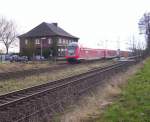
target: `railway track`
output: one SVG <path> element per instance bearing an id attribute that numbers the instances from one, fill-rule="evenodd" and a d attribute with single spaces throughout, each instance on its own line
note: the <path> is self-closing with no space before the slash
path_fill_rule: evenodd
<path id="1" fill-rule="evenodd" d="M 130 62 L 127 61 L 123 62 L 119 62 L 115 64 L 101 68 L 98 68 L 94 69 L 82 74 L 74 76 L 59 80 L 55 81 L 51 81 L 45 84 L 39 85 L 40 86 L 35 86 L 30 88 L 24 89 L 6 94 L 0 96 L 0 122 L 2 120 L 7 122 L 7 120 L 8 119 L 9 121 L 8 122 L 18 122 L 22 121 L 25 119 L 30 117 L 33 114 L 35 117 L 35 114 L 31 113 L 29 112 L 24 112 L 27 113 L 28 113 L 28 115 L 24 114 L 22 116 L 16 117 L 9 115 L 10 119 L 4 117 L 5 118 L 1 118 L 2 116 L 10 114 L 9 110 L 13 111 L 13 108 L 15 112 L 17 106 L 28 103 L 33 100 L 33 101 L 38 99 L 43 100 L 42 97 L 47 96 L 48 96 L 49 99 L 50 111 L 53 105 L 54 106 L 58 103 L 64 102 L 64 98 L 67 99 L 72 99 L 77 96 L 83 92 L 96 85 L 100 83 L 98 82 L 102 80 L 111 76 L 117 72 L 126 68 L 134 62 Z M 12 121 L 10 121 L 10 120 L 15 119 Z M 40 111 L 38 110 L 39 111 L 35 113 L 37 113 Z M 30 116 L 29 115 L 29 113 L 30 113 Z"/>
<path id="2" fill-rule="evenodd" d="M 3 107 L 4 105 L 4 107 L 12 103 L 28 97 L 36 94 L 43 91 L 44 89 L 44 91 L 58 86 L 67 83 L 77 80 L 79 80 L 79 78 L 82 79 L 84 77 L 88 77 L 86 76 L 92 75 L 100 70 L 101 71 L 106 70 L 106 68 L 112 68 L 113 66 L 117 67 L 116 66 L 120 65 L 120 62 L 119 64 L 115 64 L 110 66 L 104 67 L 102 69 L 102 67 L 90 70 L 89 71 L 78 75 L 72 76 L 67 78 L 54 81 L 49 81 L 48 83 L 36 86 L 35 86 L 28 88 L 24 89 L 9 93 L 5 94 L 0 96 L 0 109 L 4 108 Z"/>

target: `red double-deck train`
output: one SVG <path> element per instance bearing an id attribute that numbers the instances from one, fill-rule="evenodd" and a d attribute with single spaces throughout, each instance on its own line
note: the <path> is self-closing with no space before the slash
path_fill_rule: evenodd
<path id="1" fill-rule="evenodd" d="M 93 49 L 84 47 L 80 45 L 76 42 L 73 42 L 69 44 L 66 52 L 66 60 L 70 63 L 77 62 L 81 62 L 83 60 L 92 60 L 106 58 L 112 58 L 116 57 L 121 56 L 127 57 L 128 56 L 128 52 L 126 51 L 118 51 L 114 50 L 102 49 Z"/>

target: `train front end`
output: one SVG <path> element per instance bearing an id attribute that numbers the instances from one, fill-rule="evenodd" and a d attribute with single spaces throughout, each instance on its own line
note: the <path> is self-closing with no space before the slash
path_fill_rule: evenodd
<path id="1" fill-rule="evenodd" d="M 69 44 L 67 48 L 66 55 L 66 59 L 68 63 L 78 63 L 79 62 L 78 58 L 79 60 L 79 46 L 77 42 L 73 42 Z"/>

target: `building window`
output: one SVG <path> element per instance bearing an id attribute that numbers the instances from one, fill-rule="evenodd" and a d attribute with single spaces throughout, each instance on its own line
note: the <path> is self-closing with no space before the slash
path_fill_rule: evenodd
<path id="1" fill-rule="evenodd" d="M 58 42 L 60 45 L 62 41 L 61 40 L 63 39 L 59 38 Z"/>
<path id="2" fill-rule="evenodd" d="M 61 56 L 65 56 L 65 50 L 66 52 L 65 48 L 61 47 L 59 47 L 58 50 L 58 55 Z"/>
<path id="3" fill-rule="evenodd" d="M 69 44 L 69 40 L 67 40 L 67 44 Z"/>
<path id="4" fill-rule="evenodd" d="M 59 48 L 58 51 L 61 52 L 61 48 Z"/>
<path id="5" fill-rule="evenodd" d="M 28 40 L 26 38 L 25 43 L 26 46 L 28 44 Z"/>
<path id="6" fill-rule="evenodd" d="M 64 40 L 63 38 L 63 44 L 67 43 L 66 42 L 65 38 Z"/>
<path id="7" fill-rule="evenodd" d="M 35 44 L 40 44 L 40 40 L 38 39 L 36 39 L 35 42 Z"/>
<path id="8" fill-rule="evenodd" d="M 52 39 L 50 37 L 48 40 L 48 44 L 51 44 L 52 43 Z"/>
<path id="9" fill-rule="evenodd" d="M 73 42 L 71 41 L 73 40 L 69 40 L 69 43 Z"/>
<path id="10" fill-rule="evenodd" d="M 68 40 L 66 38 L 66 44 L 68 44 Z"/>
<path id="11" fill-rule="evenodd" d="M 61 43 L 63 44 L 63 39 L 61 39 Z"/>
<path id="12" fill-rule="evenodd" d="M 40 38 L 43 40 L 44 40 L 47 38 L 45 37 Z"/>

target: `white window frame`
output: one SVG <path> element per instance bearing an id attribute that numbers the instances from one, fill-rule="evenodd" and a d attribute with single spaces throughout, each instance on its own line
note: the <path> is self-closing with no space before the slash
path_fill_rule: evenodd
<path id="1" fill-rule="evenodd" d="M 65 39 L 62 40 L 63 42 L 64 45 L 66 42 L 66 40 Z"/>
<path id="2" fill-rule="evenodd" d="M 59 37 L 58 44 L 62 44 L 62 39 L 60 38 Z"/>
<path id="3" fill-rule="evenodd" d="M 68 40 L 66 38 L 66 44 L 68 44 Z"/>
<path id="4" fill-rule="evenodd" d="M 48 40 L 48 44 L 52 44 L 52 39 L 50 37 Z"/>
<path id="5" fill-rule="evenodd" d="M 47 38 L 45 37 L 40 38 L 43 40 Z"/>
<path id="6" fill-rule="evenodd" d="M 61 48 L 58 48 L 58 52 L 61 52 Z"/>
<path id="7" fill-rule="evenodd" d="M 69 43 L 73 42 L 71 41 L 73 40 L 69 40 Z"/>
<path id="8" fill-rule="evenodd" d="M 26 38 L 25 40 L 25 45 L 29 44 L 28 43 L 28 40 Z"/>
<path id="9" fill-rule="evenodd" d="M 61 44 L 63 44 L 63 38 L 61 38 Z"/>
<path id="10" fill-rule="evenodd" d="M 36 39 L 35 42 L 35 44 L 40 44 L 40 40 L 38 39 Z"/>

